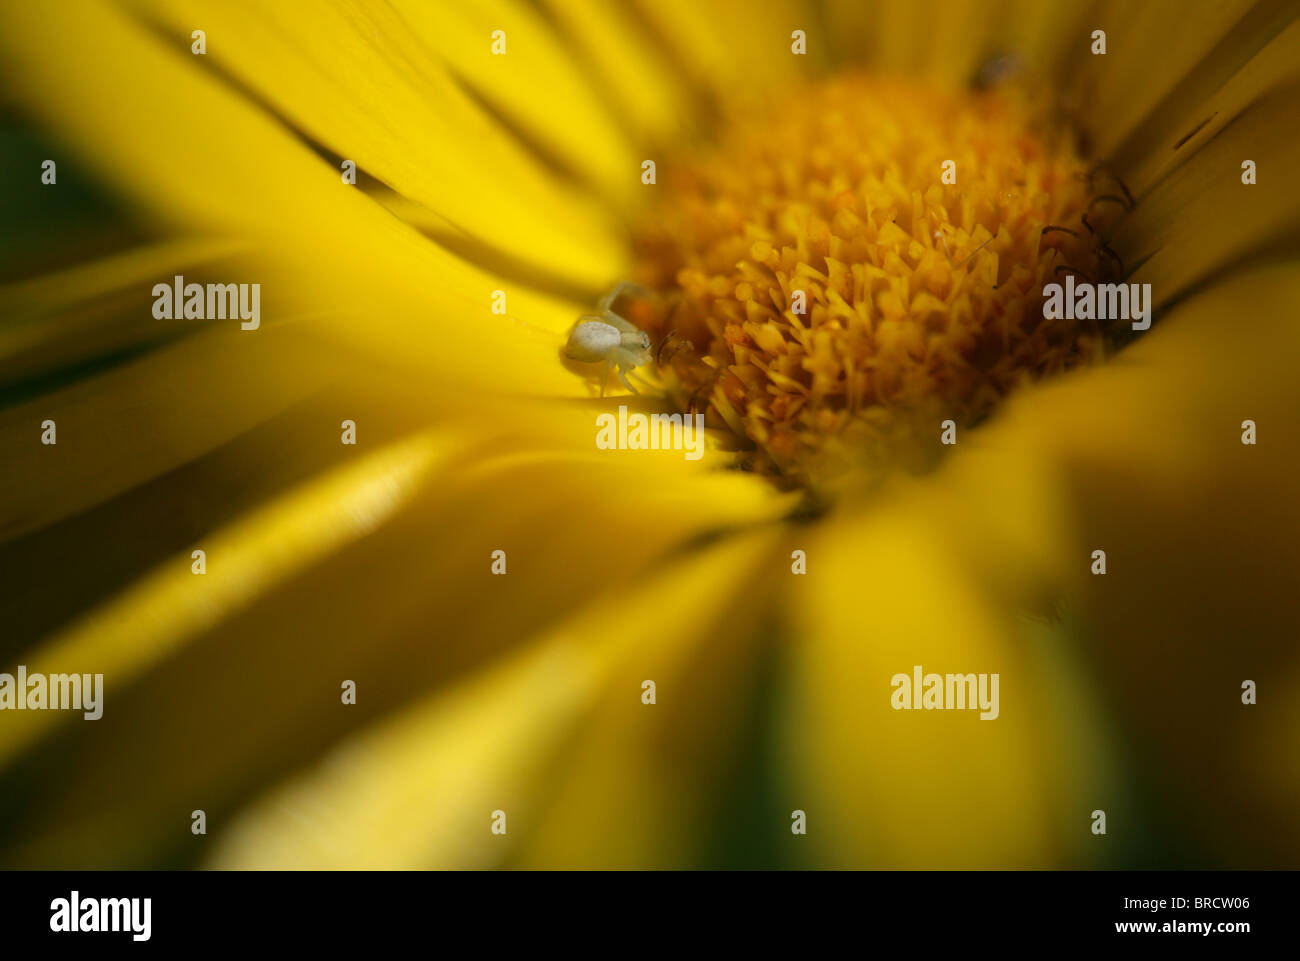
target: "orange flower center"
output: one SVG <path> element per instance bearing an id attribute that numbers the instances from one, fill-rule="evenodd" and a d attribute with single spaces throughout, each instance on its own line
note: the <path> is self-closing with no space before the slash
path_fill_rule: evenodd
<path id="1" fill-rule="evenodd" d="M 635 235 L 641 283 L 657 293 L 658 308 L 636 311 L 635 320 L 652 334 L 667 396 L 681 410 L 705 410 L 708 425 L 731 432 L 743 463 L 789 485 L 827 483 L 853 465 L 875 476 L 892 465 L 923 469 L 938 459 L 944 420 L 965 427 L 979 420 L 1017 386 L 1101 357 L 1106 331 L 1093 321 L 1043 319 L 1043 287 L 1076 270 L 1082 280 L 1106 270 L 1102 241 L 1081 225 L 1091 190 L 1083 163 L 1062 136 L 1050 141 L 1034 131 L 1026 105 L 1005 92 L 952 94 L 901 83 L 848 75 L 800 91 L 760 113 L 733 118 L 712 148 L 678 162 L 660 164 L 654 207 Z"/>

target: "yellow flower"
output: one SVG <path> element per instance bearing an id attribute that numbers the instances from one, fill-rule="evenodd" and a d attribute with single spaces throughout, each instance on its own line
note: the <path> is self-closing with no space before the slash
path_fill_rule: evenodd
<path id="1" fill-rule="evenodd" d="M 1295 497 L 1296 214 L 1297 11 L 1277 3 L 836 2 L 431 3 L 107 1 L 6 6 L 0 40 L 25 222 L 5 225 L 9 256 L 0 291 L 0 575 L 5 583 L 0 671 L 104 673 L 103 718 L 48 711 L 0 712 L 0 859 L 8 867 L 1294 866 L 1299 792 Z M 560 360 L 567 332 L 617 281 L 635 278 L 659 362 L 638 369 L 655 391 L 608 397 Z M 1039 321 L 1043 285 L 1068 274 L 1152 285 L 1152 329 Z M 707 455 L 596 449 L 593 420 L 620 407 L 707 413 Z M 149 291 L 179 275 L 199 283 L 259 283 L 261 326 L 151 312 Z M 898 675 L 998 675 L 997 714 L 898 709 Z"/>

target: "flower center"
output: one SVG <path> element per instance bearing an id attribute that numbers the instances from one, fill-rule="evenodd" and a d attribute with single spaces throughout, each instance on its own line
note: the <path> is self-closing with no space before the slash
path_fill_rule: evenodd
<path id="1" fill-rule="evenodd" d="M 959 428 L 976 422 L 1019 385 L 1101 357 L 1107 331 L 1093 321 L 1043 319 L 1043 288 L 1075 270 L 1081 280 L 1096 277 L 1107 268 L 1103 242 L 1093 234 L 1097 213 L 1081 227 L 1091 190 L 1084 166 L 1062 135 L 1050 141 L 1034 132 L 1025 103 L 1004 92 L 948 94 L 900 82 L 845 75 L 729 122 L 715 146 L 689 159 L 660 165 L 654 207 L 635 235 L 641 283 L 658 293 L 661 308 L 635 317 L 651 333 L 666 394 L 679 409 L 707 412 L 707 424 L 733 434 L 744 464 L 788 484 L 823 485 L 855 465 L 875 476 L 892 465 L 921 470 L 937 461 L 946 419 Z"/>

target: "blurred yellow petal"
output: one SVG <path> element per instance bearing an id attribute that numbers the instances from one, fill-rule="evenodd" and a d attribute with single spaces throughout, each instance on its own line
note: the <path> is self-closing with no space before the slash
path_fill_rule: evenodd
<path id="1" fill-rule="evenodd" d="M 615 593 L 474 677 L 345 742 L 313 769 L 264 798 L 222 837 L 209 865 L 221 868 L 463 868 L 499 865 L 521 844 L 556 831 L 555 844 L 571 839 L 577 846 L 572 863 L 582 863 L 593 855 L 568 813 L 551 823 L 541 808 L 560 751 L 575 733 L 610 720 L 611 701 L 621 696 L 639 716 L 634 726 L 673 724 L 673 699 L 682 695 L 669 682 L 684 681 L 682 657 L 710 623 L 714 625 L 745 574 L 753 544 L 736 540 L 681 562 L 624 593 Z M 635 798 L 632 783 L 617 798 L 630 807 L 607 815 L 627 833 L 647 832 L 646 839 L 627 838 L 631 851 L 664 837 L 640 817 L 667 786 L 638 780 L 653 796 Z M 663 705 L 641 704 L 641 681 L 646 669 L 664 671 Z M 507 834 L 491 833 L 494 811 L 505 813 Z M 654 650 L 665 643 L 671 653 Z"/>
<path id="2" fill-rule="evenodd" d="M 1035 75 L 1049 77 L 1057 89 L 1076 67 L 1077 59 L 1088 47 L 1081 44 L 1081 37 L 1090 42 L 1091 27 L 1084 29 L 1092 15 L 1093 4 L 1085 0 L 1057 0 L 1048 4 L 1035 0 L 1007 0 L 1000 13 L 989 7 L 988 19 L 994 22 L 995 32 L 988 40 L 986 46 L 988 55 L 1008 52 L 1018 59 Z"/>
<path id="3" fill-rule="evenodd" d="M 1252 256 L 1263 257 L 1295 235 L 1295 224 L 1300 212 L 1300 193 L 1289 174 L 1300 162 L 1300 143 L 1290 122 L 1300 84 L 1272 92 L 1254 103 L 1143 197 L 1118 230 L 1112 246 L 1133 272 L 1131 281 L 1150 284 L 1156 305 L 1176 300 L 1220 270 L 1238 265 Z M 1243 184 L 1243 161 L 1254 160 L 1258 171 L 1256 184 Z"/>
<path id="4" fill-rule="evenodd" d="M 480 453 L 446 463 L 386 526 L 323 557 L 308 553 L 289 578 L 268 581 L 265 590 L 176 647 L 133 685 L 106 678 L 110 705 L 87 739 L 81 728 L 45 740 L 2 774 L 6 784 L 28 783 L 23 838 L 0 836 L 8 865 L 155 864 L 179 844 L 170 817 L 201 805 L 214 825 L 229 818 L 250 794 L 318 756 L 361 726 L 482 669 L 532 637 L 594 605 L 645 596 L 657 562 L 709 535 L 774 518 L 787 502 L 750 475 L 709 473 L 685 461 L 605 457 L 596 451 L 580 458 L 545 448 L 486 458 Z M 157 622 L 139 643 L 144 657 L 154 635 L 169 636 L 189 623 Z M 346 677 L 358 683 L 358 705 L 342 708 L 338 685 Z M 192 577 L 186 556 L 175 559 L 191 582 L 209 580 L 221 554 L 210 549 L 207 578 Z M 493 551 L 505 551 L 506 575 L 492 574 Z M 102 786 L 92 798 L 76 788 L 84 777 Z M 198 604 L 208 593 L 201 583 L 187 595 Z M 190 860 L 203 852 L 190 846 L 178 855 Z M 142 605 L 154 594 L 141 587 L 137 596 Z"/>
<path id="5" fill-rule="evenodd" d="M 226 85 L 192 66 L 176 67 L 191 54 L 171 50 L 100 3 L 88 3 L 70 12 L 61 6 L 0 32 L 0 43 L 22 36 L 7 53 L 29 84 L 23 88 L 57 125 L 67 129 L 121 185 L 190 229 L 202 224 L 220 235 L 252 238 L 258 250 L 270 248 L 277 254 L 260 260 L 251 280 L 263 284 L 266 325 L 288 317 L 309 317 L 312 327 L 358 350 L 399 365 L 439 373 L 447 390 L 472 385 L 519 391 L 526 379 L 534 392 L 572 393 L 573 377 L 555 362 L 555 341 L 540 344 L 520 335 L 517 322 L 491 312 L 493 290 L 515 288 L 501 278 L 452 256 L 400 222 L 374 200 L 340 182 L 340 175 L 277 123 L 230 92 Z M 573 260 L 593 290 L 621 273 L 622 247 L 608 242 Z M 58 30 L 56 45 L 82 64 L 77 71 L 64 70 L 43 57 L 25 61 L 49 29 Z M 532 298 L 557 318 L 577 316 L 581 307 L 538 294 Z M 159 129 L 168 129 L 172 149 L 159 150 L 154 142 Z M 84 77 L 96 75 L 113 80 L 86 85 Z M 6 8 L 6 16 L 22 17 L 24 8 Z M 68 25 L 52 14 L 72 16 Z M 564 249 L 546 242 L 552 254 Z"/>
<path id="6" fill-rule="evenodd" d="M 736 773 L 739 747 L 747 731 L 763 647 L 756 640 L 789 573 L 788 554 L 776 548 L 787 539 L 782 532 L 772 530 L 732 538 L 703 562 L 681 562 L 661 577 L 635 587 L 599 614 L 591 629 L 620 637 L 599 692 L 589 700 L 589 712 L 547 774 L 544 803 L 532 818 L 511 863 L 519 867 L 597 869 L 670 868 L 693 864 L 711 847 L 717 828 L 717 802 Z M 654 681 L 654 705 L 644 703 L 646 680 Z"/>
<path id="7" fill-rule="evenodd" d="M 195 321 L 178 318 L 167 320 L 152 317 L 150 292 L 155 282 L 177 274 L 219 274 L 245 246 L 234 241 L 211 238 L 179 238 L 128 249 L 114 256 L 102 258 L 0 287 L 0 313 L 5 322 L 0 328 L 0 385 L 39 380 L 42 376 L 59 373 L 63 369 L 194 330 Z"/>
<path id="8" fill-rule="evenodd" d="M 1036 0 L 1001 0 L 997 2 L 972 3 L 961 0 L 885 0 L 867 5 L 856 0 L 828 0 L 825 6 L 828 41 L 835 49 L 840 61 L 930 78 L 950 86 L 966 86 L 985 63 L 998 56 L 1012 56 L 1017 66 L 1028 68 L 1035 76 L 1054 75 L 1069 58 L 1070 41 L 1089 6 L 1076 0 L 1043 3 Z"/>
<path id="9" fill-rule="evenodd" d="M 1148 114 L 1128 136 L 1106 152 L 1109 165 L 1124 176 L 1126 183 L 1136 195 L 1141 195 L 1211 140 L 1257 100 L 1278 88 L 1293 86 L 1300 73 L 1300 24 L 1295 19 L 1298 11 L 1293 4 L 1260 3 Z"/>
<path id="10" fill-rule="evenodd" d="M 927 76 L 952 87 L 965 86 L 991 56 L 1000 53 L 1010 18 L 998 15 L 997 6 L 964 0 L 937 0 L 924 17 L 913 16 L 919 23 L 920 49 L 913 54 L 917 59 L 910 66 L 914 71 L 919 67 Z M 893 46 L 886 41 L 886 49 Z"/>
<path id="11" fill-rule="evenodd" d="M 263 421 L 321 386 L 329 368 L 305 341 L 288 331 L 243 332 L 236 325 L 208 330 L 48 393 L 0 411 L 0 445 L 7 453 L 0 479 L 0 539 L 9 539 L 106 500 L 206 452 Z M 55 421 L 55 445 L 42 444 L 45 420 Z"/>
<path id="12" fill-rule="evenodd" d="M 1139 4 L 1113 0 L 1088 13 L 1068 48 L 1071 69 L 1065 78 L 1066 88 L 1076 104 L 1075 119 L 1085 132 L 1093 154 L 1104 157 L 1145 121 L 1166 97 L 1203 65 L 1210 54 L 1249 13 L 1256 0 L 1145 0 Z M 1100 29 L 1106 32 L 1106 53 L 1092 54 L 1092 31 Z M 1153 38 L 1158 38 L 1158 53 L 1153 48 Z"/>
<path id="13" fill-rule="evenodd" d="M 692 115 L 694 103 L 689 100 L 689 93 L 625 5 L 599 2 L 578 5 L 566 0 L 543 0 L 544 10 L 566 33 L 578 52 L 574 59 L 589 61 L 597 75 L 587 79 L 598 92 L 608 97 L 617 122 L 631 131 L 639 144 L 671 144 L 687 134 L 699 118 Z"/>
<path id="14" fill-rule="evenodd" d="M 872 51 L 872 65 L 907 73 L 920 74 L 950 86 L 965 86 L 984 61 L 1004 51 L 1006 31 L 1016 29 L 1014 18 L 1002 16 L 995 6 L 955 0 L 940 0 L 919 4 L 905 0 L 895 0 L 875 5 L 848 4 L 840 5 L 864 7 L 874 16 L 864 39 Z"/>
<path id="15" fill-rule="evenodd" d="M 1241 682 L 1249 678 L 1278 697 L 1297 683 L 1292 639 L 1300 628 L 1296 571 L 1300 569 L 1300 505 L 1294 495 L 1300 448 L 1295 416 L 1300 400 L 1293 369 L 1300 342 L 1293 315 L 1300 289 L 1300 268 L 1294 262 L 1242 272 L 1180 304 L 1158 327 L 1105 367 L 1062 381 L 1013 406 L 987 443 L 1039 451 L 1059 464 L 1073 508 L 1074 606 L 1089 620 L 1098 643 L 1093 658 L 1103 667 L 1122 718 L 1138 732 L 1150 766 L 1178 780 L 1174 790 L 1197 805 L 1188 827 L 1203 845 L 1229 844 L 1219 855 L 1235 865 L 1281 865 L 1300 849 L 1292 815 L 1299 800 L 1293 716 L 1261 696 L 1259 708 L 1241 704 Z M 1105 549 L 1108 571 L 1104 577 L 1089 575 L 1089 553 Z M 1241 443 L 1245 420 L 1257 424 L 1258 444 Z"/>
<path id="16" fill-rule="evenodd" d="M 1033 626 L 986 598 L 971 571 L 946 551 L 943 528 L 923 513 L 894 505 L 861 518 L 841 518 L 808 545 L 808 573 L 798 586 L 785 749 L 797 781 L 787 789 L 788 807 L 806 811 L 812 862 L 820 866 L 935 869 L 1044 867 L 1073 859 L 1086 860 L 1090 810 L 1111 807 L 1117 796 L 1095 731 L 1089 729 L 1090 710 L 1059 652 L 1035 646 Z M 985 721 L 978 710 L 895 710 L 893 676 L 912 678 L 916 665 L 926 674 L 998 675 L 997 716 Z"/>
<path id="17" fill-rule="evenodd" d="M 424 477 L 450 450 L 424 435 L 364 457 L 361 462 L 328 474 L 256 511 L 231 528 L 204 540 L 211 567 L 202 577 L 193 573 L 186 556 L 174 559 L 104 607 L 32 652 L 25 662 L 32 673 L 103 673 L 110 691 L 128 686 L 132 679 L 195 634 L 226 618 L 295 572 L 350 541 L 367 535 L 399 508 Z M 69 715 L 31 711 L 15 714 L 0 732 L 0 763 L 25 747 L 34 737 Z"/>
<path id="18" fill-rule="evenodd" d="M 519 0 L 479 0 L 471 4 L 434 5 L 420 0 L 394 0 L 394 6 L 425 44 L 445 60 L 453 73 L 524 137 L 612 197 L 623 197 L 640 188 L 640 161 L 624 133 L 595 94 L 590 78 L 585 76 L 545 22 L 530 5 Z M 504 32 L 505 54 L 494 54 L 495 31 Z"/>
<path id="19" fill-rule="evenodd" d="M 736 105 L 763 96 L 766 90 L 799 77 L 807 58 L 792 53 L 792 32 L 796 29 L 812 30 L 813 18 L 802 3 L 783 5 L 756 4 L 738 0 L 717 0 L 706 4 L 685 0 L 637 0 L 636 9 L 650 27 L 664 38 L 694 89 L 703 92 L 713 105 L 722 103 Z M 820 39 L 812 32 L 808 37 L 808 48 L 816 52 Z"/>
<path id="20" fill-rule="evenodd" d="M 1132 851 L 1148 850 L 1153 842 L 1141 820 L 1152 809 L 1118 787 L 1114 765 L 1131 764 L 1150 785 L 1162 786 L 1166 833 L 1191 833 L 1200 851 L 1216 849 L 1225 863 L 1277 867 L 1288 862 L 1300 842 L 1291 825 L 1300 777 L 1291 757 L 1295 715 L 1280 704 L 1259 710 L 1240 704 L 1241 682 L 1247 678 L 1278 692 L 1293 690 L 1300 678 L 1283 639 L 1300 628 L 1295 572 L 1300 566 L 1300 511 L 1290 493 L 1298 464 L 1294 413 L 1300 402 L 1289 367 L 1299 343 L 1288 313 L 1300 291 L 1300 269 L 1290 263 L 1243 273 L 1191 298 L 1110 364 L 1063 378 L 1013 400 L 987 426 L 967 433 L 948 462 L 928 483 L 901 484 L 872 520 L 837 535 L 885 559 L 853 562 L 843 551 L 823 559 L 833 576 L 810 595 L 806 609 L 825 620 L 844 619 L 843 644 L 860 639 L 849 674 L 861 681 L 863 709 L 875 711 L 878 647 L 939 673 L 981 671 L 983 660 L 1007 664 L 1002 683 L 1003 725 L 1016 677 L 1040 697 L 1028 715 L 1045 741 L 1034 753 L 1036 770 L 1051 772 L 1058 758 L 1093 760 L 1057 769 L 1038 787 L 1048 816 L 1068 818 L 1043 836 L 1079 844 L 1087 812 L 1100 807 Z M 1049 615 L 1062 604 L 1078 630 L 1046 632 L 1013 622 L 1015 610 Z M 884 600 L 858 590 L 862 608 L 849 615 L 831 596 L 853 597 L 836 576 L 889 584 Z M 1037 849 L 1027 834 L 1000 857 L 982 851 L 972 863 L 1009 864 Z M 853 732 L 848 690 L 838 716 L 830 714 L 836 698 L 822 706 L 823 724 Z M 858 826 L 863 863 L 881 863 L 880 842 L 865 823 Z M 871 754 L 870 771 L 887 772 L 914 762 Z M 1110 725 L 1088 683 L 1091 677 L 1105 677 Z M 816 684 L 830 684 L 833 663 L 810 658 Z M 1076 863 L 1098 853 L 1085 847 L 1058 854 L 1053 863 Z M 1260 444 L 1240 443 L 1245 418 L 1259 425 Z M 910 599 L 917 614 L 892 614 L 895 594 Z M 1107 574 L 1091 574 L 1096 549 L 1106 551 Z M 885 739 L 896 753 L 913 750 L 904 740 Z M 947 862 L 920 849 L 926 865 Z M 809 637 L 828 635 L 814 620 Z M 1110 726 L 1130 732 L 1122 745 Z M 971 848 L 953 836 L 954 852 Z"/>
<path id="21" fill-rule="evenodd" d="M 204 546 L 204 539 L 273 500 L 353 459 L 358 449 L 372 451 L 428 426 L 428 420 L 404 419 L 375 405 L 360 405 L 357 398 L 329 388 L 268 417 L 265 421 L 200 456 L 79 512 L 0 544 L 0 581 L 10 588 L 0 594 L 0 621 L 8 628 L 0 637 L 0 663 L 14 663 L 41 640 L 53 636 L 131 586 L 146 573 Z M 340 445 L 340 421 L 344 413 L 359 423 L 361 447 Z M 111 550 L 88 550 L 85 545 L 111 545 Z"/>
<path id="22" fill-rule="evenodd" d="M 269 105 L 271 116 L 293 124 L 281 137 L 297 131 L 445 219 L 444 230 L 466 232 L 515 258 L 600 285 L 610 276 L 588 273 L 588 264 L 617 269 L 608 252 L 617 242 L 606 217 L 589 196 L 558 179 L 508 137 L 497 121 L 469 98 L 430 50 L 431 42 L 447 33 L 446 10 L 436 11 L 439 22 L 432 26 L 384 5 L 359 5 L 330 0 L 264 3 L 241 0 L 198 0 L 181 8 L 166 2 L 137 0 L 131 5 L 167 30 L 174 43 L 170 63 L 160 59 L 158 67 L 188 87 L 192 75 L 210 64 L 233 79 L 231 93 L 251 92 L 250 106 Z M 207 32 L 208 53 L 200 58 L 188 54 L 190 32 L 198 26 Z M 164 38 L 141 35 L 135 42 L 157 57 Z M 522 45 L 503 63 L 508 66 L 528 59 Z M 490 39 L 485 31 L 479 45 L 487 55 Z M 119 64 L 114 81 L 127 85 Z M 338 166 L 330 175 L 342 187 Z M 455 146 L 472 141 L 473 151 Z"/>

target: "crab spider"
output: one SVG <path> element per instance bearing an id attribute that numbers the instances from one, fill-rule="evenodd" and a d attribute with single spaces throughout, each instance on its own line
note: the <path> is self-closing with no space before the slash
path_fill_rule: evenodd
<path id="1" fill-rule="evenodd" d="M 651 361 L 650 340 L 648 334 L 613 311 L 612 306 L 625 291 L 642 289 L 633 284 L 621 283 L 598 303 L 600 313 L 581 316 L 571 331 L 564 348 L 564 355 L 573 360 L 586 363 L 603 363 L 601 374 L 601 396 L 604 396 L 607 377 L 610 370 L 614 369 L 622 384 L 632 393 L 638 393 L 628 380 L 626 374 L 636 367 Z"/>

